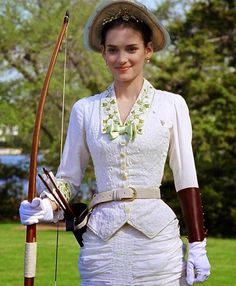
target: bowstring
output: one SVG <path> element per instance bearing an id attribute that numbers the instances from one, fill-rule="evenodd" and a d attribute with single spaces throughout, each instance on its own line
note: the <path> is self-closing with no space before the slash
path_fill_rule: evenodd
<path id="1" fill-rule="evenodd" d="M 63 83 L 62 98 L 62 102 L 61 121 L 60 140 L 60 162 L 61 162 L 63 150 L 64 136 L 64 128 L 65 110 L 65 106 L 66 86 L 66 80 L 67 60 L 67 50 L 68 36 L 67 38 L 68 25 L 65 33 L 64 54 L 63 79 Z M 59 241 L 59 218 L 56 225 L 56 241 L 55 260 L 54 279 L 54 285 L 57 286 L 58 276 L 58 269 Z"/>
<path id="2" fill-rule="evenodd" d="M 63 84 L 62 101 L 62 108 L 61 125 L 61 130 L 60 147 L 60 162 L 62 158 L 63 149 L 63 145 L 64 131 L 64 127 L 65 109 L 65 104 L 66 86 L 66 78 L 67 60 L 67 31 L 66 29 L 65 37 L 65 41 L 64 58 L 63 76 Z"/>

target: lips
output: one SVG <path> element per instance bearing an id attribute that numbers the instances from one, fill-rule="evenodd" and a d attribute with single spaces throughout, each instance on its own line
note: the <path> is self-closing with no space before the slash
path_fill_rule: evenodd
<path id="1" fill-rule="evenodd" d="M 117 70 L 121 72 L 125 72 L 125 71 L 129 70 L 130 67 L 116 67 Z"/>

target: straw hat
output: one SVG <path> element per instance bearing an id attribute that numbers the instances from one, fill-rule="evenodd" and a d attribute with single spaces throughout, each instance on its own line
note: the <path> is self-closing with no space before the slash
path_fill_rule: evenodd
<path id="1" fill-rule="evenodd" d="M 133 19 L 143 22 L 147 24 L 151 30 L 153 35 L 152 40 L 154 52 L 158 51 L 163 50 L 170 44 L 170 37 L 167 31 L 158 20 L 155 15 L 151 12 L 142 4 L 134 0 L 104 0 L 101 4 L 97 6 L 94 12 L 87 21 L 84 32 L 84 44 L 87 49 L 99 52 L 101 51 L 101 32 L 105 24 L 114 20 L 121 17 L 127 21 L 132 18 Z"/>

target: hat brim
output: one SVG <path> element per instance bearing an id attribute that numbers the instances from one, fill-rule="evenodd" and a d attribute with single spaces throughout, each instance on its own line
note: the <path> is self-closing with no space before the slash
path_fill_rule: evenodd
<path id="1" fill-rule="evenodd" d="M 127 9 L 130 15 L 134 15 L 138 19 L 142 21 L 148 25 L 152 32 L 152 41 L 154 53 L 155 52 L 166 49 L 170 43 L 170 37 L 168 31 L 164 27 L 158 20 L 154 14 L 150 11 L 145 6 L 140 3 L 135 1 L 121 0 L 109 0 L 104 2 L 96 8 L 95 12 L 91 15 L 87 22 L 85 26 L 84 33 L 84 44 L 87 49 L 92 50 L 97 52 L 101 52 L 101 34 L 103 26 L 103 20 L 113 15 L 116 15 L 119 10 Z"/>

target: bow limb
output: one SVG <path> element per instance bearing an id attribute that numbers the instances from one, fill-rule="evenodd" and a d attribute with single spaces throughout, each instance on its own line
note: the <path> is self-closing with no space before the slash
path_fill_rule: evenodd
<path id="1" fill-rule="evenodd" d="M 53 52 L 47 72 L 42 89 L 38 106 L 36 116 L 34 127 L 32 145 L 30 163 L 29 177 L 28 196 L 28 201 L 31 202 L 36 194 L 36 187 L 37 165 L 38 151 L 39 143 L 40 131 L 42 119 L 43 111 L 48 90 L 50 81 L 60 47 L 65 33 L 69 22 L 69 14 L 67 10 L 62 27 L 55 46 Z M 26 235 L 25 258 L 25 265 L 24 286 L 33 286 L 36 269 L 36 254 L 37 250 L 36 237 L 36 224 L 27 226 Z"/>

